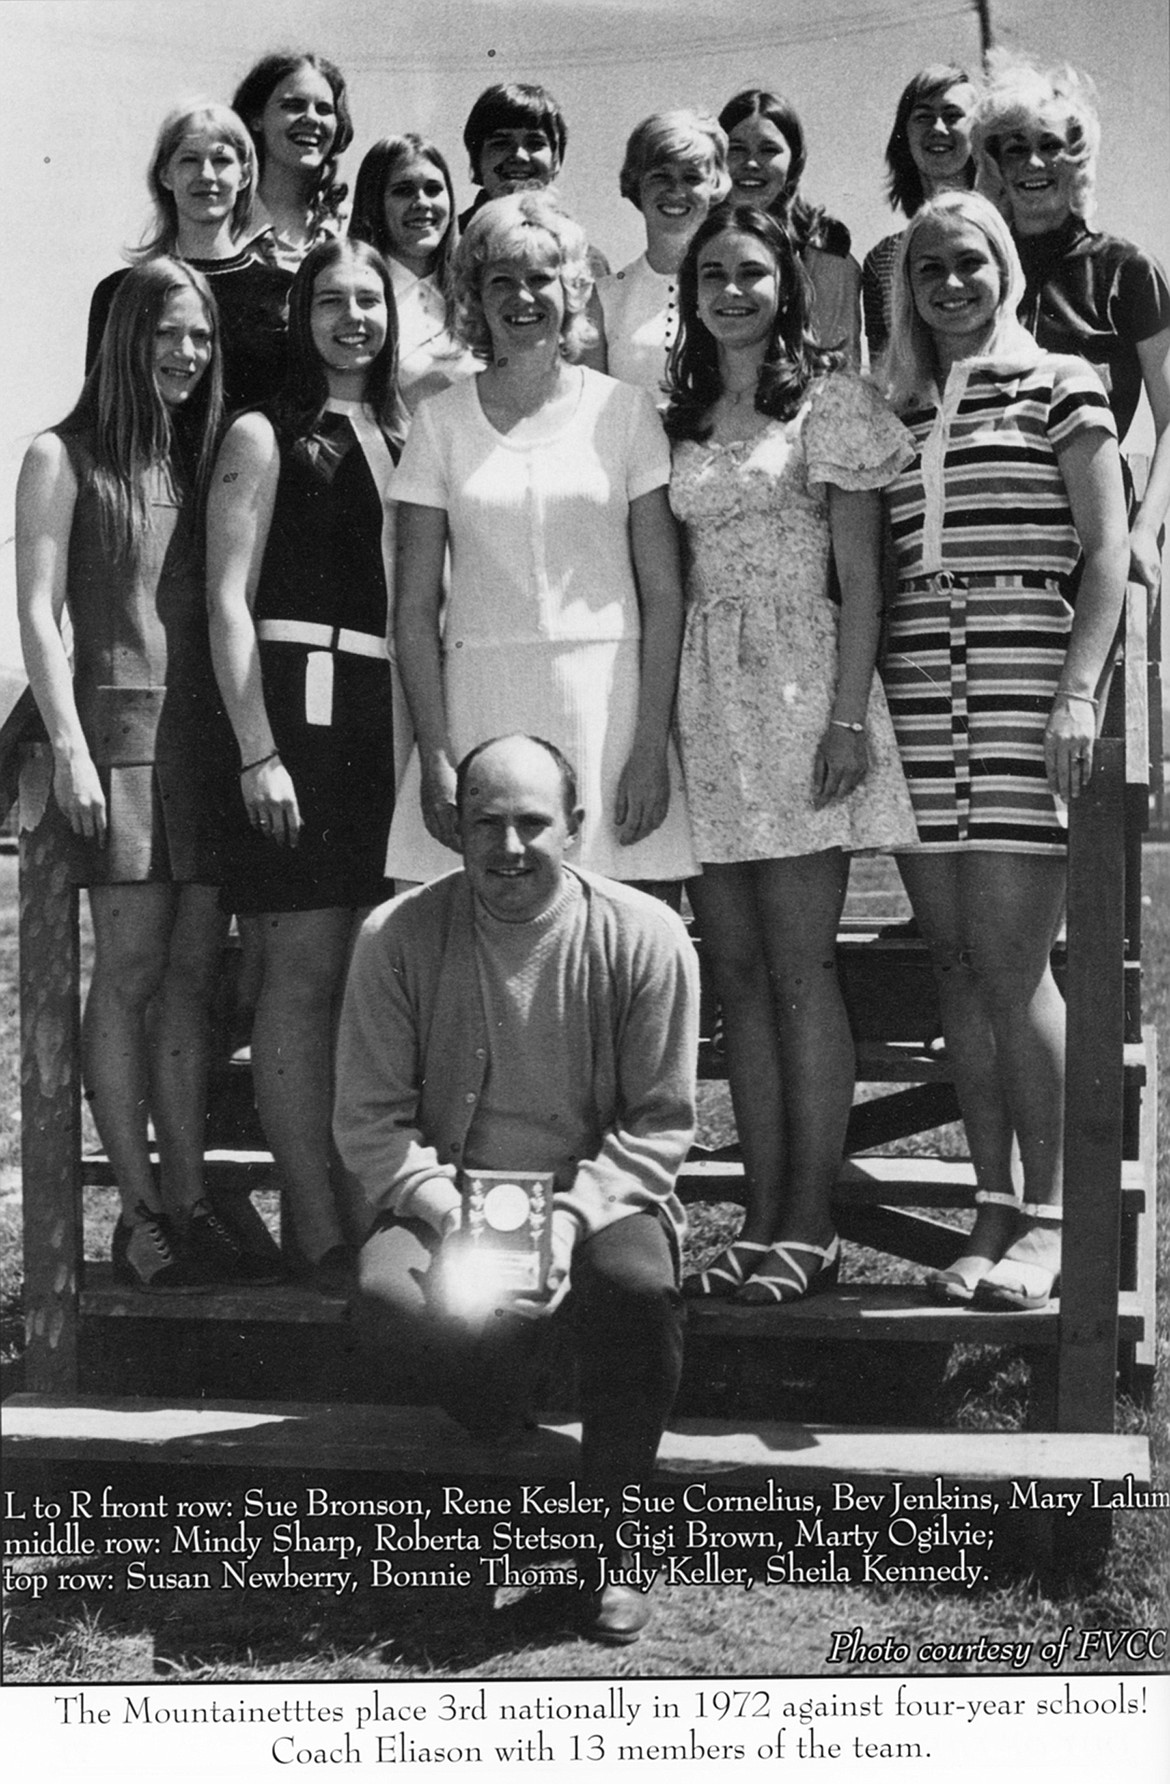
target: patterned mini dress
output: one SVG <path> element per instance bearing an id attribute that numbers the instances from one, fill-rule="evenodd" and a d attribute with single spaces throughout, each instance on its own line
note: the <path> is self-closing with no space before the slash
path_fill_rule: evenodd
<path id="1" fill-rule="evenodd" d="M 1043 353 L 1024 369 L 973 359 L 953 367 L 940 399 L 902 414 L 918 448 L 913 461 L 896 475 L 885 491 L 898 580 L 890 614 L 883 678 L 918 828 L 918 848 L 932 852 L 977 849 L 1055 855 L 1066 847 L 1065 812 L 1047 783 L 1043 736 L 1063 665 L 1072 621 L 1071 589 L 1081 550 L 1059 461 L 1070 443 L 1089 430 L 1116 434 L 1103 384 L 1085 361 Z"/>

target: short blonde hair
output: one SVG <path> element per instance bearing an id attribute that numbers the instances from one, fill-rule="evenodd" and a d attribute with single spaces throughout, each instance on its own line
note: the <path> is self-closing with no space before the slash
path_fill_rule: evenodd
<path id="1" fill-rule="evenodd" d="M 1002 207 L 1008 200 L 999 164 L 1002 139 L 1015 131 L 1057 122 L 1067 126 L 1067 159 L 1074 169 L 1070 203 L 1075 214 L 1090 217 L 1095 207 L 1095 186 L 1100 137 L 1095 88 L 1090 78 L 1066 64 L 1044 71 L 1027 57 L 1000 50 L 990 53 L 988 82 L 977 104 L 972 118 L 972 146 L 979 166 L 979 188 Z"/>
<path id="2" fill-rule="evenodd" d="M 728 195 L 731 185 L 727 166 L 728 140 L 726 132 L 713 116 L 685 109 L 676 109 L 653 114 L 637 125 L 628 140 L 619 179 L 620 194 L 640 209 L 640 186 L 647 174 L 664 163 L 676 160 L 696 164 L 709 161 L 713 174 L 712 207 Z"/>
<path id="3" fill-rule="evenodd" d="M 561 354 L 570 361 L 577 359 L 594 338 L 594 329 L 584 313 L 593 287 L 587 238 L 579 225 L 568 215 L 552 187 L 521 191 L 489 201 L 475 213 L 457 247 L 454 264 L 454 290 L 457 334 L 476 355 L 489 361 L 493 355 L 491 337 L 482 302 L 483 274 L 488 263 L 518 258 L 517 252 L 535 233 L 548 237 L 556 251 L 559 275 L 564 293 L 565 317 L 561 333 Z"/>

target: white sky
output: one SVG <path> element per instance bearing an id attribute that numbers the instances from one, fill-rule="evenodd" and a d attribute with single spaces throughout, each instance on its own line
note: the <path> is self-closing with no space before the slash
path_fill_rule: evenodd
<path id="1" fill-rule="evenodd" d="M 649 111 L 686 104 L 714 109 L 751 81 L 778 87 L 796 101 L 811 145 L 805 190 L 849 224 L 859 256 L 893 225 L 882 197 L 882 152 L 899 91 L 913 70 L 933 60 L 979 61 L 975 8 L 964 0 L 743 0 L 718 12 L 708 0 L 307 0 L 249 0 L 235 7 L 195 0 L 7 0 L 0 7 L 0 49 L 12 108 L 0 187 L 7 226 L 0 318 L 0 667 L 18 664 L 12 576 L 12 490 L 29 437 L 64 414 L 80 388 L 89 293 L 140 233 L 147 214 L 144 175 L 157 124 L 173 102 L 202 93 L 225 99 L 256 56 L 282 45 L 316 48 L 340 63 L 349 82 L 357 138 L 344 163 L 351 187 L 361 155 L 375 136 L 409 128 L 433 137 L 448 151 L 463 202 L 471 195 L 461 148 L 461 124 L 478 91 L 494 80 L 539 79 L 556 93 L 570 121 L 570 146 L 561 189 L 594 240 L 618 266 L 642 247 L 638 214 L 617 195 L 617 173 L 628 130 Z M 1088 69 L 1099 85 L 1103 130 L 1098 222 L 1170 262 L 1170 20 L 1165 0 L 990 0 L 998 40 Z"/>

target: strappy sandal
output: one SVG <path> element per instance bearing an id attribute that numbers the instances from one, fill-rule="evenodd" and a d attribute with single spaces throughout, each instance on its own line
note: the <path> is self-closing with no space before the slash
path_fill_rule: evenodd
<path id="1" fill-rule="evenodd" d="M 757 1265 L 748 1254 L 753 1254 L 761 1261 L 770 1248 L 766 1243 L 739 1239 L 725 1248 L 707 1268 L 684 1279 L 681 1291 L 685 1299 L 711 1298 L 720 1299 L 730 1298 L 748 1281 Z"/>
<path id="2" fill-rule="evenodd" d="M 961 1254 L 947 1270 L 932 1274 L 927 1281 L 928 1291 L 934 1299 L 949 1305 L 968 1305 L 973 1301 L 978 1284 L 986 1277 L 999 1260 L 978 1252 L 969 1251 Z M 1011 1193 L 977 1190 L 974 1196 L 975 1207 L 991 1205 L 1009 1207 L 1017 1213 L 1021 1213 L 1021 1201 Z"/>
<path id="3" fill-rule="evenodd" d="M 1033 1311 L 1046 1307 L 1059 1285 L 1060 1273 L 1059 1251 L 1054 1266 L 1050 1247 L 1047 1257 L 1029 1255 L 1029 1242 L 1044 1228 L 1056 1228 L 1057 1239 L 1062 1222 L 1062 1207 L 1058 1204 L 1025 1203 L 1021 1204 L 1021 1211 L 1030 1224 L 977 1286 L 975 1300 L 977 1307 L 1005 1311 Z"/>
<path id="4" fill-rule="evenodd" d="M 767 1248 L 769 1255 L 735 1297 L 742 1304 L 787 1304 L 836 1287 L 840 1269 L 841 1249 L 839 1237 L 835 1234 L 827 1247 L 821 1247 L 797 1241 L 775 1242 Z M 793 1256 L 795 1252 L 806 1253 L 820 1262 L 806 1268 Z"/>

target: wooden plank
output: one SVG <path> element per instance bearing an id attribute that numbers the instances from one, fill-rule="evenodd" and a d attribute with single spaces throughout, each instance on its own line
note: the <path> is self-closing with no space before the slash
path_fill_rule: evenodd
<path id="1" fill-rule="evenodd" d="M 1150 781 L 1150 734 L 1148 704 L 1148 612 L 1149 594 L 1144 585 L 1132 581 L 1127 587 L 1125 607 L 1125 770 L 1127 787 L 1148 797 Z"/>
<path id="2" fill-rule="evenodd" d="M 287 1283 L 265 1287 L 213 1288 L 200 1293 L 142 1292 L 115 1283 L 109 1264 L 87 1262 L 79 1303 L 83 1316 L 120 1320 L 192 1321 L 217 1320 L 238 1323 L 279 1323 L 302 1326 L 339 1324 L 345 1317 L 346 1298 L 343 1294 L 326 1296 L 310 1288 Z"/>
<path id="3" fill-rule="evenodd" d="M 127 1400 L 89 1396 L 72 1399 L 24 1394 L 5 1401 L 2 1420 L 6 1461 L 97 1461 L 351 1469 L 431 1473 L 447 1478 L 472 1472 L 507 1477 L 572 1475 L 578 1465 L 579 1424 L 545 1424 L 509 1448 L 483 1448 L 436 1408 Z M 657 1471 L 665 1476 L 748 1473 L 813 1482 L 856 1477 L 985 1482 L 1006 1495 L 1010 1479 L 1101 1482 L 1108 1488 L 1143 1487 L 1150 1479 L 1149 1445 L 1144 1437 L 1019 1432 L 995 1433 L 734 1421 L 679 1419 L 664 1434 Z"/>
<path id="4" fill-rule="evenodd" d="M 953 1085 L 946 1080 L 913 1086 L 882 1097 L 855 1104 L 851 1110 L 846 1133 L 845 1150 L 849 1154 L 882 1145 L 961 1120 L 961 1114 Z"/>
<path id="5" fill-rule="evenodd" d="M 962 1253 L 966 1242 L 966 1230 L 919 1214 L 878 1204 L 849 1206 L 834 1203 L 834 1219 L 840 1237 L 930 1269 L 947 1270 Z"/>
<path id="6" fill-rule="evenodd" d="M 847 1280 L 835 1290 L 784 1306 L 741 1304 L 730 1301 L 688 1302 L 688 1324 L 695 1335 L 757 1340 L 858 1342 L 957 1343 L 1049 1348 L 1058 1344 L 1061 1305 L 1058 1298 L 1045 1309 L 1029 1312 L 996 1311 L 973 1307 L 937 1305 L 930 1300 L 925 1284 L 890 1285 Z M 1120 1336 L 1135 1343 L 1145 1332 L 1137 1293 L 1123 1291 L 1118 1298 L 1117 1323 Z"/>
<path id="7" fill-rule="evenodd" d="M 928 1207 L 972 1208 L 976 1184 L 973 1168 L 968 1160 L 906 1155 L 864 1155 L 844 1160 L 833 1193 L 834 1204 L 849 1206 L 874 1203 Z M 696 1149 L 678 1177 L 678 1191 L 684 1203 L 698 1200 L 743 1202 L 742 1170 L 737 1145 L 708 1152 Z M 1127 1212 L 1141 1213 L 1147 1205 L 1146 1177 L 1140 1160 L 1123 1160 L 1121 1166 L 1122 1204 Z"/>
<path id="8" fill-rule="evenodd" d="M 1057 1365 L 1057 1424 L 1065 1431 L 1110 1432 L 1114 1425 L 1118 1329 L 1122 1107 L 1124 847 L 1123 813 L 1124 745 L 1118 738 L 1102 737 L 1098 742 L 1093 774 L 1088 788 L 1071 804 L 1068 889 L 1067 1048 L 1064 1139 L 1064 1215 L 1061 1292 L 1061 1333 Z"/>
<path id="9" fill-rule="evenodd" d="M 26 745 L 46 741 L 46 732 L 30 688 L 26 687 L 21 693 L 0 727 L 0 823 L 7 819 L 18 798 L 22 756 Z"/>
<path id="10" fill-rule="evenodd" d="M 67 830 L 52 798 L 36 829 L 21 832 L 19 918 L 22 1087 L 21 1091 L 24 1291 L 26 1335 L 25 1380 L 33 1390 L 67 1392 L 77 1386 L 78 1288 L 81 1266 L 79 948 L 76 887 L 71 882 Z M 52 757 L 47 745 L 32 745 L 28 754 Z"/>

